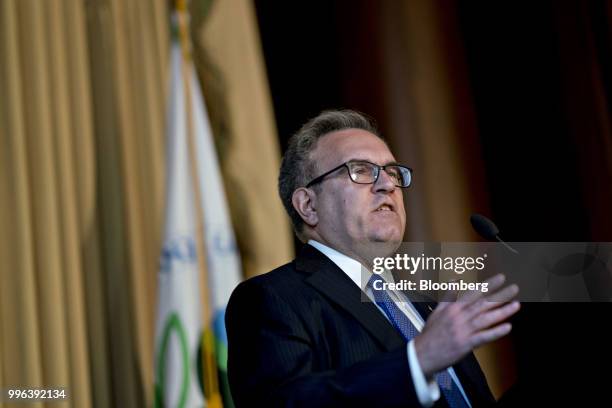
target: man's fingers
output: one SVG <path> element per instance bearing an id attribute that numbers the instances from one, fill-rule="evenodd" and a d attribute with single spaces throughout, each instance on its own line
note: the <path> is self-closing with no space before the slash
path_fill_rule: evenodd
<path id="1" fill-rule="evenodd" d="M 496 340 L 506 335 L 511 331 L 512 327 L 511 323 L 504 323 L 502 324 L 479 332 L 472 337 L 472 349 L 478 347 L 482 345 Z"/>
<path id="2" fill-rule="evenodd" d="M 476 331 L 488 328 L 497 324 L 508 318 L 517 312 L 520 308 L 520 304 L 518 301 L 514 301 L 503 306 L 504 307 L 499 307 L 481 314 L 475 318 L 472 322 L 473 326 Z"/>
<path id="3" fill-rule="evenodd" d="M 436 308 L 436 310 L 441 310 L 445 309 L 449 305 L 457 301 L 457 297 L 458 295 L 457 291 L 450 290 L 445 292 L 444 293 L 441 299 Z"/>
<path id="4" fill-rule="evenodd" d="M 482 297 L 468 307 L 468 313 L 469 317 L 476 316 L 491 309 L 501 306 L 501 305 L 510 301 L 515 298 L 519 291 L 517 284 L 512 284 L 500 290 L 485 297 Z"/>
<path id="5" fill-rule="evenodd" d="M 455 290 L 449 290 L 445 292 L 442 298 L 442 302 L 447 302 L 447 303 L 456 301 L 458 296 L 458 292 Z"/>
<path id="6" fill-rule="evenodd" d="M 496 303 L 504 303 L 509 301 L 514 298 L 518 294 L 519 290 L 518 286 L 516 284 L 512 284 L 496 292 L 491 294 L 486 297 L 486 302 L 495 304 Z"/>
<path id="7" fill-rule="evenodd" d="M 488 292 L 490 293 L 494 292 L 503 285 L 506 279 L 505 275 L 501 274 L 497 274 L 490 278 L 484 281 L 484 282 L 488 284 Z M 466 305 L 472 304 L 485 296 L 483 292 L 479 291 L 470 291 L 459 297 L 457 301 L 464 303 Z"/>

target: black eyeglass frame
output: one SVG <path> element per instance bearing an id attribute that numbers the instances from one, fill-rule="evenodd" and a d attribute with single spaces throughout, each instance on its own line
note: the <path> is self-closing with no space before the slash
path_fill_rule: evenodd
<path id="1" fill-rule="evenodd" d="M 409 167 L 397 164 L 390 164 L 382 166 L 365 160 L 349 160 L 315 178 L 308 183 L 307 183 L 305 187 L 308 188 L 315 184 L 322 182 L 325 177 L 343 167 L 347 169 L 348 174 L 351 181 L 357 184 L 372 184 L 376 183 L 380 175 L 381 171 L 383 171 L 388 167 L 397 167 L 407 169 L 410 175 L 410 182 L 407 186 L 403 186 L 395 184 L 397 187 L 404 188 L 408 188 L 412 183 L 412 179 L 413 169 Z M 365 163 L 369 164 L 373 166 L 378 170 L 373 181 L 368 183 L 361 183 L 356 181 L 351 177 L 351 173 L 349 163 Z"/>

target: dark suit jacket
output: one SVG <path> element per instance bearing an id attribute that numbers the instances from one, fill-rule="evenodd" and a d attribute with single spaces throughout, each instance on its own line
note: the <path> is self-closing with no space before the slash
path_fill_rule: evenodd
<path id="1" fill-rule="evenodd" d="M 408 363 L 406 342 L 373 303 L 361 302 L 361 291 L 349 277 L 328 258 L 312 246 L 306 245 L 294 261 L 266 274 L 252 278 L 240 284 L 231 295 L 226 314 L 226 324 L 229 344 L 228 371 L 231 392 L 237 407 L 280 406 L 292 407 L 355 406 L 381 407 L 386 406 L 420 406 L 412 381 Z M 495 402 L 476 359 L 471 354 L 453 366 L 473 406 L 487 406 Z M 423 304 L 414 304 L 425 319 L 429 312 Z M 435 406 L 447 406 L 443 395 Z"/>

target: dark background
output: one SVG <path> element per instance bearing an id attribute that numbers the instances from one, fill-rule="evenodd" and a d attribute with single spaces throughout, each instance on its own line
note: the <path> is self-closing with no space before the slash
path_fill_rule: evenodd
<path id="1" fill-rule="evenodd" d="M 467 1 L 390 1 L 332 1 L 287 2 L 255 1 L 281 145 L 284 150 L 288 138 L 307 120 L 324 109 L 344 107 L 363 111 L 376 118 L 382 131 L 404 161 L 411 156 L 405 152 L 420 130 L 409 125 L 399 132 L 397 124 L 419 117 L 419 97 L 410 91 L 418 87 L 419 76 L 412 68 L 431 62 L 431 69 L 443 72 L 447 85 L 443 91 L 445 100 L 451 100 L 458 157 L 463 164 L 467 179 L 476 181 L 468 187 L 473 212 L 482 212 L 496 221 L 506 241 L 612 241 L 612 221 L 609 214 L 612 201 L 612 132 L 611 128 L 612 64 L 611 4 L 605 1 L 540 1 L 518 2 Z M 555 303 L 551 304 L 523 304 L 511 338 L 515 351 L 517 372 L 504 402 L 516 406 L 539 403 L 566 405 L 585 403 L 611 405 L 609 393 L 612 363 L 612 308 L 610 303 Z M 414 56 L 431 54 L 442 57 L 437 61 L 414 60 Z M 445 237 L 410 235 L 409 240 L 441 239 Z M 436 48 L 425 39 L 434 31 Z"/>

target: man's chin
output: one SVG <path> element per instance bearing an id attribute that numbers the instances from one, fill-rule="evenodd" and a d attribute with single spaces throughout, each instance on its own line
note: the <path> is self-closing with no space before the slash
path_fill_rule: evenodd
<path id="1" fill-rule="evenodd" d="M 372 247 L 377 250 L 374 252 L 381 252 L 385 254 L 379 256 L 385 256 L 397 250 L 401 244 L 403 236 L 399 231 L 395 230 L 388 230 L 390 231 L 385 231 L 374 234 L 370 237 L 370 242 L 372 245 Z"/>
<path id="2" fill-rule="evenodd" d="M 370 239 L 374 242 L 389 243 L 401 243 L 403 236 L 403 232 L 398 225 L 392 224 L 393 225 L 381 226 L 379 225 L 375 230 L 371 231 L 370 235 Z"/>

